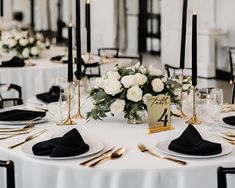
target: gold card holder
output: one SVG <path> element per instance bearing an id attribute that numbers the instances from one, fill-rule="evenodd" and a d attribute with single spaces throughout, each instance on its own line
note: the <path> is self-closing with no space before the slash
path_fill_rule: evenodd
<path id="1" fill-rule="evenodd" d="M 147 103 L 148 117 L 149 127 L 147 131 L 148 133 L 149 134 L 164 131 L 175 129 L 171 126 L 171 105 L 170 96 L 166 96 L 160 95 L 158 96 L 153 96 L 147 97 Z"/>

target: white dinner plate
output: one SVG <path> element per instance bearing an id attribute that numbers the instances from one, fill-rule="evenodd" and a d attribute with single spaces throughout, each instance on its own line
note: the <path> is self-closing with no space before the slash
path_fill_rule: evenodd
<path id="1" fill-rule="evenodd" d="M 61 160 L 72 159 L 86 157 L 97 153 L 103 150 L 104 146 L 104 144 L 102 142 L 84 137 L 84 141 L 89 145 L 89 150 L 87 152 L 80 155 L 67 157 L 56 157 L 44 156 L 40 156 L 34 155 L 32 149 L 33 145 L 41 141 L 37 140 L 36 142 L 36 140 L 26 143 L 21 149 L 25 154 L 31 157 L 37 158 L 40 159 L 57 160 Z"/>
<path id="2" fill-rule="evenodd" d="M 43 123 L 47 121 L 49 121 L 45 118 L 40 118 L 42 119 L 38 119 L 33 121 L 28 120 L 26 121 L 0 121 L 0 124 L 9 125 L 24 125 L 30 123 L 36 124 Z"/>
<path id="3" fill-rule="evenodd" d="M 218 157 L 223 156 L 229 154 L 233 151 L 233 147 L 226 143 L 219 141 L 221 142 L 217 142 L 217 143 L 221 143 L 222 149 L 222 152 L 218 154 L 214 155 L 201 156 L 193 155 L 189 155 L 172 151 L 168 149 L 169 143 L 170 145 L 171 140 L 167 140 L 156 144 L 157 150 L 165 154 L 171 155 L 173 156 L 185 158 L 198 159 L 205 159 Z"/>

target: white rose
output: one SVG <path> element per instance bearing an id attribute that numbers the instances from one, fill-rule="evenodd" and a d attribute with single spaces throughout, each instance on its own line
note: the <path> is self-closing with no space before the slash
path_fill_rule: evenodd
<path id="1" fill-rule="evenodd" d="M 19 40 L 19 44 L 24 47 L 25 46 L 27 45 L 29 41 L 28 40 L 28 39 L 23 38 Z"/>
<path id="2" fill-rule="evenodd" d="M 39 54 L 39 51 L 37 47 L 32 47 L 31 50 L 31 54 L 35 56 Z"/>
<path id="3" fill-rule="evenodd" d="M 105 85 L 104 90 L 107 94 L 114 96 L 119 93 L 121 92 L 122 85 L 121 84 L 119 81 L 115 80 L 106 79 L 105 81 Z"/>
<path id="4" fill-rule="evenodd" d="M 43 36 L 42 34 L 38 33 L 36 33 L 36 39 L 42 41 L 44 37 Z"/>
<path id="5" fill-rule="evenodd" d="M 15 40 L 19 40 L 19 39 L 23 38 L 23 37 L 22 33 L 17 33 L 15 36 Z"/>
<path id="6" fill-rule="evenodd" d="M 121 82 L 125 88 L 129 88 L 134 85 L 135 81 L 135 76 L 133 75 L 128 75 L 123 77 L 122 76 Z"/>
<path id="7" fill-rule="evenodd" d="M 32 37 L 29 38 L 29 42 L 31 45 L 34 41 L 34 38 Z"/>
<path id="8" fill-rule="evenodd" d="M 152 68 L 154 67 L 149 67 L 149 71 L 151 76 L 158 76 L 162 75 L 162 71 L 160 69 Z"/>
<path id="9" fill-rule="evenodd" d="M 7 42 L 8 46 L 11 48 L 15 47 L 17 45 L 17 41 L 14 39 L 9 39 Z"/>
<path id="10" fill-rule="evenodd" d="M 23 58 L 28 58 L 29 56 L 29 52 L 30 52 L 28 48 L 25 48 L 22 53 Z"/>
<path id="11" fill-rule="evenodd" d="M 139 71 L 143 74 L 145 74 L 147 70 L 148 69 L 144 66 L 142 64 L 139 68 Z"/>
<path id="12" fill-rule="evenodd" d="M 162 82 L 167 82 L 168 78 L 167 76 L 163 76 L 165 77 L 161 78 Z"/>
<path id="13" fill-rule="evenodd" d="M 121 76 L 120 75 L 117 71 L 110 71 L 106 73 L 106 74 L 109 80 L 110 79 L 115 80 L 119 80 Z"/>
<path id="14" fill-rule="evenodd" d="M 115 114 L 119 114 L 119 113 L 123 112 L 123 111 L 125 107 L 125 100 L 123 100 L 117 99 L 117 100 L 113 102 L 110 106 L 111 113 L 115 115 Z"/>
<path id="15" fill-rule="evenodd" d="M 140 86 L 145 84 L 146 83 L 148 79 L 147 76 L 144 75 L 140 73 L 136 73 L 134 76 L 135 82 L 134 80 L 135 84 L 136 85 Z"/>
<path id="16" fill-rule="evenodd" d="M 150 93 L 146 93 L 143 97 L 144 104 L 148 105 L 147 104 L 147 97 L 152 96 Z"/>
<path id="17" fill-rule="evenodd" d="M 182 90 L 188 90 L 191 86 L 191 84 L 183 84 L 182 88 L 184 89 Z"/>
<path id="18" fill-rule="evenodd" d="M 156 78 L 154 79 L 153 79 L 151 83 L 153 90 L 153 91 L 157 92 L 161 92 L 164 88 L 164 85 L 162 81 L 160 80 L 162 79 Z"/>
<path id="19" fill-rule="evenodd" d="M 143 92 L 138 86 L 132 86 L 132 87 L 128 89 L 127 94 L 127 99 L 132 101 L 137 102 L 141 100 L 142 100 Z"/>

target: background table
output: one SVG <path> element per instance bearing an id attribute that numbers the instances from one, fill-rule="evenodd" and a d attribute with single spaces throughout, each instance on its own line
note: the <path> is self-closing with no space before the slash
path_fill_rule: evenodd
<path id="1" fill-rule="evenodd" d="M 87 158 L 82 159 L 60 160 L 45 160 L 29 157 L 21 151 L 21 146 L 12 150 L 7 149 L 8 146 L 24 139 L 26 135 L 0 141 L 0 153 L 1 159 L 9 159 L 15 161 L 15 166 L 16 182 L 17 188 L 39 188 L 43 187 L 58 188 L 72 187 L 91 188 L 154 188 L 158 187 L 165 188 L 199 188 L 215 188 L 217 185 L 217 166 L 235 166 L 235 152 L 222 157 L 207 159 L 183 159 L 188 162 L 188 166 L 182 166 L 176 163 L 154 157 L 145 153 L 141 153 L 137 148 L 137 144 L 142 143 L 155 150 L 155 144 L 159 142 L 177 137 L 187 126 L 182 119 L 173 118 L 172 124 L 177 129 L 169 131 L 147 135 L 147 123 L 140 125 L 128 125 L 125 120 L 119 117 L 109 117 L 102 121 L 91 121 L 79 120 L 77 126 L 57 126 L 51 122 L 37 125 L 37 128 L 47 127 L 49 133 L 55 136 L 64 133 L 73 128 L 77 128 L 84 137 L 93 139 L 105 143 L 105 149 L 113 147 L 120 147 L 122 146 L 126 148 L 126 152 L 123 157 L 117 160 L 103 162 L 95 168 L 89 168 L 78 165 Z M 195 126 L 203 136 L 209 136 L 206 130 L 208 127 L 203 125 Z M 235 181 L 231 180 L 234 186 Z M 88 104 L 83 106 L 87 108 Z M 214 136 L 211 132 L 210 136 Z"/>

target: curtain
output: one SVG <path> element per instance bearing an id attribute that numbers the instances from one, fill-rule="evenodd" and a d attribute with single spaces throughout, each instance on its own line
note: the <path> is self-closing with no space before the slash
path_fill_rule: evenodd
<path id="1" fill-rule="evenodd" d="M 114 0 L 114 10 L 116 26 L 115 32 L 116 31 L 115 38 L 115 42 L 116 48 L 117 46 L 120 50 L 124 50 L 123 51 L 127 49 L 127 24 L 126 7 L 126 0 Z"/>

